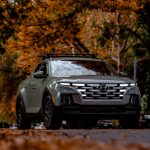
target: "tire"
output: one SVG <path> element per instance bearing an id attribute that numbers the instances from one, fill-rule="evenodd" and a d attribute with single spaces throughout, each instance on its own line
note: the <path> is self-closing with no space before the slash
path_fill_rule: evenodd
<path id="1" fill-rule="evenodd" d="M 135 129 L 139 128 L 139 116 L 134 118 L 129 118 L 125 119 L 127 118 L 121 119 L 119 121 L 120 127 L 124 129 L 134 129 L 135 127 Z"/>
<path id="2" fill-rule="evenodd" d="M 46 96 L 45 100 L 44 113 L 44 124 L 46 129 L 60 129 L 62 122 L 60 118 L 59 114 L 56 110 L 54 105 L 51 100 L 50 96 Z"/>
<path id="3" fill-rule="evenodd" d="M 17 128 L 20 129 L 30 129 L 31 127 L 31 123 L 28 118 L 25 117 L 24 105 L 22 101 L 19 101 L 17 105 L 16 111 L 17 121 L 16 120 L 17 124 Z"/>

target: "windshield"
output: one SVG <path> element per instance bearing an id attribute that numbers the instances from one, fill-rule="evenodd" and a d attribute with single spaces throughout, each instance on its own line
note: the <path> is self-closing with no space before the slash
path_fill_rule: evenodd
<path id="1" fill-rule="evenodd" d="M 51 62 L 52 74 L 52 76 L 57 77 L 63 77 L 78 76 L 82 76 L 97 75 L 116 75 L 116 72 L 108 65 L 105 62 L 92 60 L 56 60 Z"/>

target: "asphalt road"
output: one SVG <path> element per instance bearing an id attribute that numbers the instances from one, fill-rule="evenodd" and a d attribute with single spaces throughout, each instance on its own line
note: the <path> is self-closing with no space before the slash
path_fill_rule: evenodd
<path id="1" fill-rule="evenodd" d="M 115 129 L 93 129 L 89 130 L 68 130 L 54 131 L 55 134 L 59 136 L 63 136 L 72 137 L 84 138 L 90 141 L 100 141 L 107 144 L 114 142 L 117 143 L 124 145 L 133 144 L 141 144 L 146 145 L 150 147 L 150 129 Z M 43 132 L 45 132 L 44 130 Z"/>
<path id="2" fill-rule="evenodd" d="M 150 150 L 150 129 L 126 129 L 128 130 L 122 129 L 94 129 L 88 130 L 78 129 L 80 130 L 75 129 L 71 129 L 49 130 L 33 129 L 29 130 L 7 129 L 0 129 L 0 150 Z"/>

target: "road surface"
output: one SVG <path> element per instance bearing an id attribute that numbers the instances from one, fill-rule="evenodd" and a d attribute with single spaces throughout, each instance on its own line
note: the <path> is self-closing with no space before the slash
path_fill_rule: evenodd
<path id="1" fill-rule="evenodd" d="M 134 129 L 130 129 L 126 130 L 122 129 L 97 129 L 85 130 L 81 129 L 77 130 L 70 129 L 50 130 L 45 130 L 33 129 L 29 130 L 7 129 L 0 129 L 0 150 L 150 150 L 150 129 L 137 129 L 139 130 Z"/>

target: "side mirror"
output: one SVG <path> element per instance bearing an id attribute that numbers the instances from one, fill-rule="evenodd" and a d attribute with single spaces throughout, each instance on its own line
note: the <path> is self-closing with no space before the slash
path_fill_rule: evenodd
<path id="1" fill-rule="evenodd" d="M 128 77 L 128 74 L 124 72 L 118 72 L 118 76 L 123 77 Z"/>
<path id="2" fill-rule="evenodd" d="M 36 72 L 32 75 L 36 78 L 46 78 L 47 75 L 42 72 L 44 71 L 39 71 L 37 72 Z"/>

